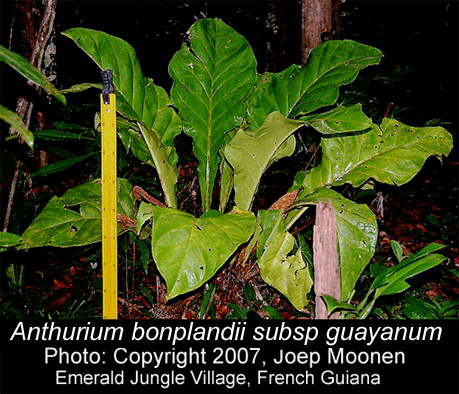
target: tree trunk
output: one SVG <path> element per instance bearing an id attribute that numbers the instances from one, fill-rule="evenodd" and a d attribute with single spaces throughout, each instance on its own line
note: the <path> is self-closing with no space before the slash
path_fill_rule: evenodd
<path id="1" fill-rule="evenodd" d="M 331 296 L 340 301 L 340 295 L 341 291 L 340 284 L 340 278 L 339 261 L 337 249 L 337 231 L 336 218 L 330 198 L 327 204 L 321 202 L 317 205 L 316 214 L 316 223 L 314 227 L 313 243 L 314 275 L 314 283 L 316 300 L 315 319 L 327 319 L 327 311 L 326 306 L 320 295 L 325 294 Z M 338 319 L 340 315 L 339 312 L 335 312 L 328 319 Z"/>
<path id="2" fill-rule="evenodd" d="M 268 3 L 268 9 L 266 25 L 267 33 L 266 39 L 267 43 L 266 71 L 273 72 L 277 72 L 286 67 L 286 50 L 285 46 L 286 40 L 286 29 L 283 8 L 284 7 L 282 1 L 277 1 Z"/>
<path id="3" fill-rule="evenodd" d="M 331 34 L 332 28 L 332 4 L 331 0 L 302 0 L 302 62 L 306 63 L 312 50 L 317 46 L 322 43 L 322 36 L 324 33 Z"/>
<path id="4" fill-rule="evenodd" d="M 24 23 L 25 28 L 21 31 L 24 45 L 26 45 L 25 51 L 27 60 L 41 71 L 43 57 L 53 30 L 55 16 L 57 3 L 57 0 L 45 0 L 45 9 L 43 14 L 38 32 L 37 33 L 33 21 L 33 0 L 29 0 L 25 2 L 18 0 L 16 9 L 20 16 L 20 24 Z M 28 128 L 33 107 L 33 102 L 22 96 L 18 100 L 16 107 L 16 112 L 23 120 Z M 45 127 L 43 114 L 40 114 L 39 122 L 42 129 Z M 47 67 L 50 66 L 48 62 Z M 41 89 L 37 87 L 36 90 Z"/>

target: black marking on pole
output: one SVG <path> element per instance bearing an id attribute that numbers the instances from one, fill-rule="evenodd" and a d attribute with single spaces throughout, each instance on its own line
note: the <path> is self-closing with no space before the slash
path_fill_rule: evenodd
<path id="1" fill-rule="evenodd" d="M 101 72 L 102 78 L 102 94 L 103 100 L 105 104 L 110 104 L 110 99 L 109 95 L 114 93 L 113 76 L 113 72 L 110 68 L 106 70 Z"/>

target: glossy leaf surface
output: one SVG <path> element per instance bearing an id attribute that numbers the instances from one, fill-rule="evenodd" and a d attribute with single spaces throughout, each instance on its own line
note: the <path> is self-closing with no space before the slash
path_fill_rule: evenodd
<path id="1" fill-rule="evenodd" d="M 248 109 L 249 113 L 248 122 L 252 130 L 259 128 L 268 114 L 274 111 L 279 111 L 288 118 L 293 118 L 299 115 L 307 114 L 322 107 L 332 105 L 337 101 L 340 86 L 351 83 L 356 77 L 360 70 L 368 66 L 378 64 L 382 56 L 382 52 L 375 48 L 352 41 L 329 41 L 316 47 L 312 52 L 308 63 L 304 66 L 293 65 L 278 74 L 266 73 L 259 77 L 253 93 L 248 101 Z"/>
<path id="2" fill-rule="evenodd" d="M 243 243 L 251 237 L 255 228 L 255 219 L 253 213 L 229 213 L 224 215 L 216 211 L 210 211 L 199 218 L 179 210 L 168 208 L 162 208 L 148 204 L 142 204 L 139 210 L 138 221 L 138 229 L 147 219 L 152 218 L 152 253 L 159 271 L 166 281 L 169 299 L 178 295 L 186 293 L 197 288 L 209 280 L 237 249 Z"/>
<path id="3" fill-rule="evenodd" d="M 85 245 L 101 241 L 102 231 L 101 204 L 101 185 L 100 180 L 95 180 L 69 190 L 61 197 L 53 197 L 38 216 L 25 231 L 22 235 L 22 243 L 18 248 L 25 249 L 35 247 L 48 246 L 65 247 Z M 134 220 L 134 197 L 131 192 L 132 186 L 126 179 L 118 178 L 117 187 L 118 191 L 117 212 Z M 118 224 L 118 235 L 126 231 Z"/>
<path id="4" fill-rule="evenodd" d="M 157 170 L 165 195 L 167 205 L 176 207 L 175 185 L 177 180 L 177 171 L 175 167 L 178 160 L 174 145 L 174 139 L 181 131 L 181 123 L 175 111 L 170 107 L 171 103 L 164 89 L 155 85 L 152 80 L 144 76 L 134 50 L 129 44 L 118 38 L 102 32 L 81 28 L 74 28 L 62 33 L 74 40 L 80 48 L 86 52 L 102 70 L 112 69 L 113 73 L 113 81 L 116 88 L 117 100 L 117 111 L 126 117 L 139 124 L 138 128 L 144 138 L 152 159 L 151 161 Z"/>
<path id="5" fill-rule="evenodd" d="M 220 160 L 218 153 L 224 142 L 224 134 L 236 126 L 238 119 L 245 116 L 244 100 L 248 97 L 255 81 L 256 61 L 251 48 L 246 39 L 220 20 L 216 19 L 201 19 L 189 29 L 190 46 L 184 43 L 172 59 L 169 66 L 169 72 L 174 81 L 171 93 L 171 97 L 185 125 L 185 132 L 193 138 L 194 153 L 199 160 L 198 169 L 202 200 L 205 212 L 210 209 L 212 189 Z"/>
<path id="6" fill-rule="evenodd" d="M 321 145 L 323 154 L 321 163 L 304 176 L 300 182 L 298 177 L 297 182 L 293 188 L 303 187 L 300 197 L 308 194 L 320 187 L 338 186 L 348 182 L 357 188 L 370 179 L 383 183 L 401 185 L 412 179 L 422 167 L 426 159 L 432 155 L 440 156 L 449 154 L 452 148 L 453 140 L 451 134 L 441 127 L 418 128 L 405 125 L 397 120 L 385 118 L 380 128 L 374 124 L 369 132 L 351 136 L 344 136 L 333 138 L 322 138 Z"/>

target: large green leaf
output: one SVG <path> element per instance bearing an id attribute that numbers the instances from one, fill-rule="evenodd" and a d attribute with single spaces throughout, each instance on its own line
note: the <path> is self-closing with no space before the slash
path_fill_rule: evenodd
<path id="1" fill-rule="evenodd" d="M 266 119 L 261 128 L 254 132 L 246 130 L 240 129 L 236 135 L 226 147 L 225 152 L 225 156 L 233 168 L 234 173 L 235 200 L 237 208 L 245 210 L 249 210 L 260 181 L 261 177 L 270 164 L 283 157 L 290 156 L 293 152 L 295 148 L 295 141 L 292 133 L 304 124 L 298 121 L 288 119 L 278 112 L 272 112 Z"/>
<path id="2" fill-rule="evenodd" d="M 171 107 L 171 102 L 164 89 L 155 85 L 151 79 L 147 79 L 143 74 L 138 60 L 134 50 L 129 44 L 118 38 L 102 32 L 81 28 L 74 28 L 62 33 L 75 41 L 79 47 L 87 53 L 102 70 L 111 69 L 113 73 L 113 81 L 116 88 L 117 102 L 117 111 L 138 124 L 139 130 L 143 136 L 148 147 L 152 160 L 148 162 L 156 167 L 165 195 L 167 205 L 176 207 L 175 185 L 177 180 L 177 171 L 175 167 L 177 162 L 177 156 L 174 146 L 174 139 L 181 131 L 181 123 L 176 113 Z"/>
<path id="3" fill-rule="evenodd" d="M 28 61 L 20 55 L 16 53 L 10 51 L 4 47 L 0 45 L 0 60 L 6 63 L 12 67 L 20 73 L 30 81 L 46 90 L 47 93 L 54 96 L 60 101 L 66 105 L 66 100 L 64 95 L 48 80 L 46 76 L 42 73 Z"/>
<path id="4" fill-rule="evenodd" d="M 341 299 L 346 301 L 350 296 L 355 284 L 364 269 L 369 262 L 373 255 L 377 239 L 377 225 L 375 216 L 369 208 L 364 204 L 357 204 L 345 198 L 335 191 L 325 188 L 321 188 L 313 193 L 297 200 L 294 206 L 298 207 L 312 204 L 316 205 L 321 201 L 326 203 L 330 198 L 331 200 L 333 209 L 336 215 L 337 228 L 338 248 L 340 264 Z"/>
<path id="5" fill-rule="evenodd" d="M 113 80 L 114 84 L 117 89 L 117 110 L 125 116 L 134 120 L 140 121 L 148 128 L 152 127 L 156 115 L 158 98 L 155 85 L 152 80 L 148 79 L 143 75 L 138 59 L 134 50 L 129 44 L 118 38 L 99 31 L 82 28 L 73 28 L 61 33 L 72 39 L 83 51 L 87 53 L 100 68 L 102 70 L 112 69 L 113 73 Z"/>
<path id="6" fill-rule="evenodd" d="M 25 231 L 22 235 L 22 244 L 17 248 L 24 249 L 45 246 L 67 247 L 85 245 L 100 241 L 102 236 L 101 201 L 101 184 L 99 179 L 82 185 L 68 191 L 61 197 L 53 197 L 43 210 Z M 117 187 L 118 191 L 117 206 L 117 212 L 134 220 L 134 210 L 135 202 L 131 185 L 126 179 L 118 178 Z M 118 225 L 118 234 L 127 231 Z"/>
<path id="7" fill-rule="evenodd" d="M 312 52 L 308 63 L 304 66 L 293 65 L 278 74 L 266 73 L 259 77 L 253 93 L 248 101 L 248 108 L 249 114 L 248 121 L 251 129 L 259 128 L 268 114 L 274 111 L 279 111 L 284 115 L 290 118 L 309 113 L 325 106 L 333 105 L 337 100 L 340 86 L 352 82 L 360 70 L 370 65 L 378 64 L 383 53 L 375 48 L 352 41 L 329 41 L 316 47 Z"/>
<path id="8" fill-rule="evenodd" d="M 148 218 L 152 217 L 152 253 L 157 266 L 167 285 L 169 299 L 197 288 L 209 280 L 237 249 L 239 245 L 247 241 L 253 233 L 255 228 L 255 216 L 251 213 L 229 213 L 224 215 L 216 211 L 210 211 L 199 218 L 179 210 L 168 208 L 162 208 L 149 204 L 142 204 L 139 209 L 138 220 L 139 228 Z"/>
<path id="9" fill-rule="evenodd" d="M 169 66 L 169 72 L 174 81 L 171 93 L 171 97 L 185 125 L 185 132 L 193 138 L 194 152 L 199 161 L 198 170 L 203 206 L 205 211 L 210 210 L 213 185 L 220 160 L 218 153 L 224 141 L 224 134 L 236 126 L 238 119 L 245 116 L 244 101 L 252 90 L 256 74 L 256 61 L 252 50 L 246 39 L 220 20 L 216 19 L 200 19 L 189 30 L 190 47 L 185 43 L 173 57 Z"/>
<path id="10" fill-rule="evenodd" d="M 257 254 L 261 255 L 258 261 L 261 276 L 265 282 L 274 287 L 287 297 L 294 307 L 299 310 L 303 309 L 308 303 L 306 296 L 309 292 L 313 283 L 309 270 L 303 259 L 301 247 L 297 249 L 296 253 L 292 253 L 295 243 L 294 237 L 287 231 L 283 220 L 281 211 L 269 210 L 267 211 L 258 211 L 258 221 L 261 227 L 261 232 L 258 245 L 258 250 Z"/>
<path id="11" fill-rule="evenodd" d="M 452 148 L 453 138 L 443 127 L 429 127 L 419 128 L 407 126 L 396 120 L 385 118 L 380 127 L 374 125 L 369 132 L 356 135 L 331 138 L 323 138 L 321 142 L 322 152 L 322 160 L 319 165 L 306 174 L 297 178 L 295 188 L 301 186 L 305 189 L 300 193 L 299 199 L 319 188 L 329 186 L 338 186 L 348 182 L 356 187 L 360 186 L 370 178 L 383 183 L 401 185 L 412 179 L 422 167 L 426 159 L 432 155 L 448 155 Z"/>

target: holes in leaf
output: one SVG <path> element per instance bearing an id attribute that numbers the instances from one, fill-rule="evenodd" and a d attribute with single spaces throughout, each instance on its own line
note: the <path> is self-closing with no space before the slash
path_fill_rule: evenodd
<path id="1" fill-rule="evenodd" d="M 74 231 L 72 232 L 77 232 L 78 230 L 78 228 L 74 226 L 70 226 L 69 230 Z"/>
<path id="2" fill-rule="evenodd" d="M 205 269 L 203 268 L 205 267 L 201 266 L 198 268 L 202 271 Z"/>
<path id="3" fill-rule="evenodd" d="M 80 204 L 76 204 L 78 205 L 65 205 L 65 208 L 72 211 L 77 212 L 75 213 L 81 214 L 80 208 Z"/>

